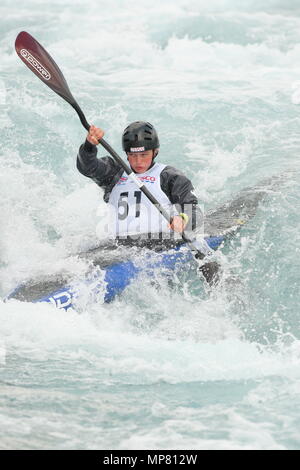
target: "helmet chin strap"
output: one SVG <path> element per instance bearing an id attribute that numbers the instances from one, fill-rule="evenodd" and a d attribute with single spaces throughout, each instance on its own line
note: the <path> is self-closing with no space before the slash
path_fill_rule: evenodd
<path id="1" fill-rule="evenodd" d="M 159 152 L 159 150 L 157 149 L 153 149 L 153 153 L 151 165 L 149 166 L 148 170 L 153 167 L 153 166 L 155 163 L 155 161 L 154 161 Z"/>

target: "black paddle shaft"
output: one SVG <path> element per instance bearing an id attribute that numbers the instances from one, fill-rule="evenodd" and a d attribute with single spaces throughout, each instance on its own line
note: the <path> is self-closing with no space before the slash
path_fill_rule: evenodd
<path id="1" fill-rule="evenodd" d="M 29 33 L 24 31 L 19 33 L 16 39 L 15 44 L 16 51 L 18 55 L 28 68 L 41 80 L 56 93 L 71 105 L 77 113 L 84 128 L 89 132 L 90 126 L 83 112 L 74 98 L 60 69 L 53 59 L 40 43 L 33 38 Z M 124 161 L 103 138 L 99 142 L 120 165 L 132 180 L 138 185 L 140 189 L 150 201 L 154 204 L 157 209 L 166 220 L 171 224 L 171 219 L 170 215 L 159 203 L 151 193 L 140 181 Z M 183 240 L 190 246 L 191 250 L 196 252 L 195 257 L 202 260 L 205 256 L 199 247 L 197 240 L 190 240 L 183 232 L 181 235 Z"/>

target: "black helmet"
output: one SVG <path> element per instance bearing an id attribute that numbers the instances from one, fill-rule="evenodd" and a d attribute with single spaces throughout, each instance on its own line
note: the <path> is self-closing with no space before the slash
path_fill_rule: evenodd
<path id="1" fill-rule="evenodd" d="M 149 122 L 138 121 L 132 123 L 124 130 L 122 138 L 122 144 L 124 152 L 140 152 L 154 149 L 159 148 L 159 141 L 157 133 L 155 129 Z"/>

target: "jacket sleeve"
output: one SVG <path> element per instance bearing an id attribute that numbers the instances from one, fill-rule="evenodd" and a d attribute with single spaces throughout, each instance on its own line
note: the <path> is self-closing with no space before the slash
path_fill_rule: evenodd
<path id="1" fill-rule="evenodd" d="M 189 219 L 188 223 L 186 227 L 186 232 L 195 230 L 199 233 L 202 229 L 203 221 L 203 214 L 198 204 L 198 200 L 196 196 L 193 192 L 194 188 L 190 180 L 180 171 L 168 165 L 161 173 L 161 187 L 170 200 L 177 208 L 178 212 L 182 212 L 188 215 Z"/>
<path id="2" fill-rule="evenodd" d="M 112 157 L 97 158 L 97 147 L 86 140 L 84 144 L 83 143 L 79 149 L 79 152 L 77 156 L 77 168 L 81 174 L 92 179 L 96 184 L 105 189 L 109 186 L 112 180 L 121 167 L 116 163 Z"/>

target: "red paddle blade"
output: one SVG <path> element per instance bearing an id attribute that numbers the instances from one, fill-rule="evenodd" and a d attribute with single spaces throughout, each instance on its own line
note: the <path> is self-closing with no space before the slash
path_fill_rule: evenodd
<path id="1" fill-rule="evenodd" d="M 76 102 L 71 93 L 64 77 L 58 66 L 49 54 L 38 41 L 37 41 L 28 33 L 23 31 L 18 34 L 15 43 L 15 48 L 18 55 L 28 68 L 41 80 L 49 87 L 60 96 L 72 105 Z"/>

